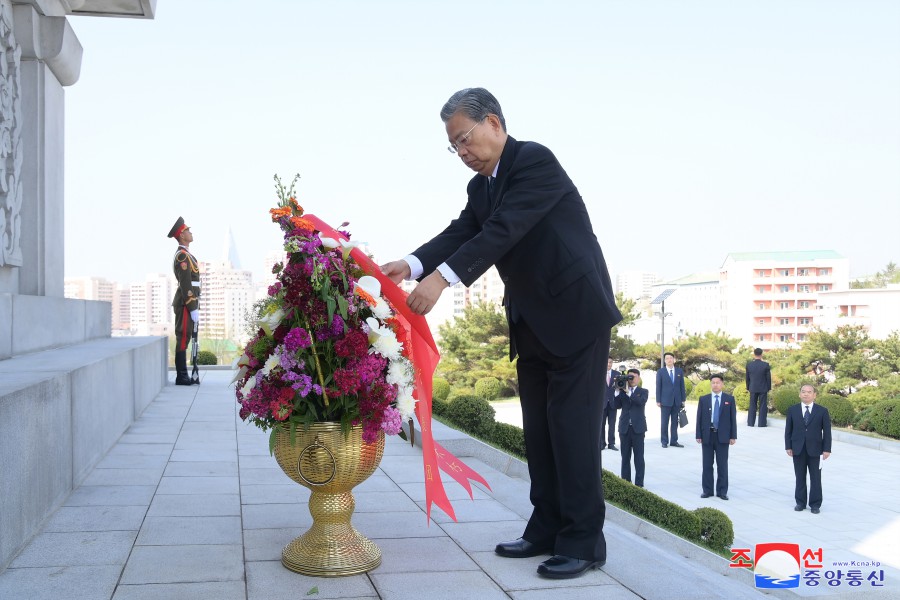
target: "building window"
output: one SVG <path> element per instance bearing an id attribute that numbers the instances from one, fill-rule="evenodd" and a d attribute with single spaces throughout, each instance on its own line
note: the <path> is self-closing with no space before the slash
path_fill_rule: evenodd
<path id="1" fill-rule="evenodd" d="M 786 285 L 783 285 L 779 286 L 779 291 L 782 293 L 786 293 L 790 291 L 790 286 Z"/>
<path id="2" fill-rule="evenodd" d="M 761 326 L 765 324 L 765 320 L 763 319 L 759 319 L 757 324 Z"/>
<path id="3" fill-rule="evenodd" d="M 826 276 L 830 274 L 830 269 L 828 268 L 822 268 L 818 269 L 818 275 L 821 276 Z"/>
<path id="4" fill-rule="evenodd" d="M 764 335 L 759 334 L 759 335 L 756 336 L 756 341 L 764 341 Z"/>
<path id="5" fill-rule="evenodd" d="M 790 270 L 788 269 L 781 269 L 777 272 L 779 272 L 779 275 L 784 276 L 786 276 L 785 277 L 790 275 Z"/>
<path id="6" fill-rule="evenodd" d="M 779 320 L 779 324 L 782 325 L 789 325 L 790 321 L 788 318 L 782 318 Z"/>
<path id="7" fill-rule="evenodd" d="M 780 302 L 780 307 L 781 309 L 785 309 L 789 308 L 789 303 L 787 302 Z"/>
<path id="8" fill-rule="evenodd" d="M 802 269 L 798 269 L 797 271 L 797 275 L 800 276 L 809 276 L 809 269 L 804 268 Z"/>
<path id="9" fill-rule="evenodd" d="M 797 289 L 798 291 L 799 292 L 806 293 L 810 292 L 810 286 L 808 285 L 799 285 Z"/>
<path id="10" fill-rule="evenodd" d="M 765 306 L 767 306 L 763 303 L 759 303 L 758 306 L 759 310 L 765 310 Z"/>
<path id="11" fill-rule="evenodd" d="M 798 303 L 798 308 L 803 309 L 807 309 L 811 306 L 809 301 L 802 301 Z"/>
<path id="12" fill-rule="evenodd" d="M 821 284 L 823 285 L 818 285 L 818 291 L 829 291 L 830 289 L 830 285 L 826 284 Z"/>
<path id="13" fill-rule="evenodd" d="M 806 317 L 804 318 L 799 318 L 799 324 L 802 325 L 807 325 L 811 324 L 811 318 Z"/>
<path id="14" fill-rule="evenodd" d="M 807 337 L 807 334 L 798 334 L 797 339 L 799 341 L 806 341 Z"/>
<path id="15" fill-rule="evenodd" d="M 790 338 L 790 336 L 786 335 L 780 335 L 779 338 L 780 342 L 788 342 Z"/>

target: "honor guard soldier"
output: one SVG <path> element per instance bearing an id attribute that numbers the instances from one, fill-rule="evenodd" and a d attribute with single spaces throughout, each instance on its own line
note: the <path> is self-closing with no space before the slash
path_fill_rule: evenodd
<path id="1" fill-rule="evenodd" d="M 179 245 L 174 257 L 173 269 L 178 284 L 172 304 L 175 316 L 176 349 L 175 347 L 176 385 L 192 385 L 192 381 L 188 374 L 187 365 L 186 348 L 195 326 L 199 321 L 199 298 L 201 294 L 199 269 L 197 260 L 188 249 L 193 237 L 189 227 L 185 225 L 183 218 L 179 217 L 168 234 L 168 238 L 174 238 Z"/>

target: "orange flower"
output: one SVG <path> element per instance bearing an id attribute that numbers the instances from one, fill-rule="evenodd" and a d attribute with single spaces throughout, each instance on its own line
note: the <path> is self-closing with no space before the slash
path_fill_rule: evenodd
<path id="1" fill-rule="evenodd" d="M 291 223 L 295 228 L 308 230 L 313 232 L 315 229 L 314 225 L 308 220 L 302 217 L 296 216 L 298 217 L 291 217 L 290 220 Z"/>
<path id="2" fill-rule="evenodd" d="M 374 306 L 376 302 L 374 298 L 370 294 L 357 285 L 354 291 L 362 299 L 370 306 Z"/>
<path id="3" fill-rule="evenodd" d="M 295 212 L 297 216 L 302 216 L 304 211 L 302 207 L 298 204 L 295 197 L 291 197 L 290 196 L 289 201 L 293 207 Z"/>
<path id="4" fill-rule="evenodd" d="M 288 207 L 281 207 L 277 208 L 270 209 L 270 213 L 272 217 L 272 221 L 276 222 L 283 217 L 291 215 L 291 209 Z"/>

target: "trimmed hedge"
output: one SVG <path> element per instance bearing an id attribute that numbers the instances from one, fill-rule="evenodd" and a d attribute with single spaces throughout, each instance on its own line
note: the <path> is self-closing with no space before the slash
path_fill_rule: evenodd
<path id="1" fill-rule="evenodd" d="M 894 438 L 900 439 L 900 399 L 889 399 L 878 402 L 858 415 L 856 422 L 856 426 L 860 429 L 866 431 L 874 431 L 882 435 Z"/>
<path id="2" fill-rule="evenodd" d="M 887 398 L 883 390 L 875 386 L 865 386 L 858 389 L 847 397 L 848 400 L 858 412 L 862 411 Z"/>
<path id="3" fill-rule="evenodd" d="M 733 525 L 729 517 L 721 511 L 710 507 L 699 507 L 692 512 L 700 519 L 700 539 L 711 548 L 715 550 L 729 549 L 734 541 L 734 532 Z"/>
<path id="4" fill-rule="evenodd" d="M 475 384 L 475 395 L 482 398 L 489 402 L 495 400 L 499 397 L 501 390 L 501 383 L 497 378 L 491 377 L 483 377 L 485 378 L 478 379 Z"/>
<path id="5" fill-rule="evenodd" d="M 445 416 L 449 405 L 447 401 L 432 397 L 432 414 L 438 416 Z"/>
<path id="6" fill-rule="evenodd" d="M 684 378 L 685 388 L 685 399 L 690 398 L 694 387 L 695 387 L 695 383 L 688 377 Z"/>
<path id="7" fill-rule="evenodd" d="M 743 411 L 748 411 L 750 404 L 750 393 L 746 388 L 745 384 L 741 383 L 732 391 L 732 395 L 734 396 L 737 409 Z"/>
<path id="8" fill-rule="evenodd" d="M 449 381 L 444 378 L 434 376 L 432 384 L 432 396 L 433 400 L 437 400 L 446 401 L 450 393 L 451 389 Z"/>
<path id="9" fill-rule="evenodd" d="M 828 409 L 833 424 L 839 426 L 847 426 L 854 422 L 856 416 L 856 412 L 850 401 L 843 397 L 830 394 L 823 394 L 816 397 L 815 402 Z"/>
<path id="10" fill-rule="evenodd" d="M 799 391 L 802 383 L 793 383 L 779 386 L 773 389 L 770 393 L 770 397 L 776 410 L 782 415 L 786 415 L 790 406 L 800 402 L 799 395 Z"/>
<path id="11" fill-rule="evenodd" d="M 524 458 L 527 457 L 523 429 L 519 427 L 505 423 L 495 422 L 494 429 L 490 440 L 502 449 Z"/>
<path id="12" fill-rule="evenodd" d="M 197 365 L 217 365 L 217 357 L 215 353 L 211 351 L 205 350 L 200 350 L 197 354 Z"/>
<path id="13" fill-rule="evenodd" d="M 702 380 L 695 385 L 692 389 L 691 393 L 687 397 L 688 400 L 695 401 L 699 401 L 699 398 L 703 396 L 711 393 L 711 385 L 709 380 Z"/>
<path id="14" fill-rule="evenodd" d="M 464 430 L 484 438 L 489 438 L 494 429 L 495 423 L 494 419 L 495 410 L 484 398 L 480 398 L 474 395 L 462 394 L 454 397 L 450 403 L 445 414 L 447 418 Z"/>

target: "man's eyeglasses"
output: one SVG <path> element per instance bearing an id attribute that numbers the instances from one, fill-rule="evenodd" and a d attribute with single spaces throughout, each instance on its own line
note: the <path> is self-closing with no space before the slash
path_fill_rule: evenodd
<path id="1" fill-rule="evenodd" d="M 473 130 L 480 124 L 488 117 L 484 117 L 484 118 L 473 125 L 473 127 L 464 134 L 458 138 L 456 142 L 447 147 L 447 149 L 450 153 L 457 154 L 460 147 L 465 147 L 468 145 L 470 136 Z"/>

